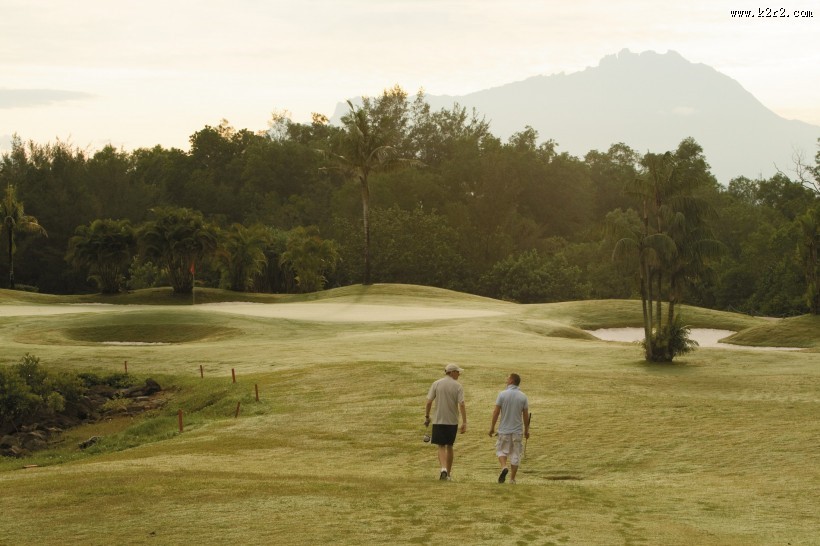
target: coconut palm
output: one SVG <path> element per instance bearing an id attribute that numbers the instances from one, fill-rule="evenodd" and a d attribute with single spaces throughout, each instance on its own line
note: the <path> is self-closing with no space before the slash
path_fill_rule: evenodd
<path id="1" fill-rule="evenodd" d="M 366 100 L 362 108 L 357 108 L 348 100 L 349 111 L 341 118 L 343 129 L 337 152 L 322 151 L 332 162 L 332 167 L 358 182 L 361 190 L 364 238 L 364 264 L 363 285 L 371 284 L 370 235 L 370 194 L 369 177 L 375 171 L 397 165 L 423 165 L 419 160 L 399 157 L 397 147 L 405 125 L 403 105 L 407 94 L 397 88 L 385 92 L 382 97 L 373 104 Z"/>
<path id="2" fill-rule="evenodd" d="M 9 288 L 15 289 L 14 268 L 14 255 L 16 251 L 16 234 L 20 232 L 38 234 L 47 236 L 46 230 L 39 224 L 36 218 L 25 214 L 23 203 L 16 198 L 16 191 L 14 186 L 10 184 L 6 187 L 4 196 L 0 204 L 0 217 L 2 217 L 2 225 L 0 230 L 7 236 L 9 267 Z"/>

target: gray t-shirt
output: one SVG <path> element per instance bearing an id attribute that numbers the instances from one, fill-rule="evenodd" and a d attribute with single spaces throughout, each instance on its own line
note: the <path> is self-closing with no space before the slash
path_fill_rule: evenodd
<path id="1" fill-rule="evenodd" d="M 432 424 L 458 425 L 458 405 L 464 402 L 463 386 L 457 381 L 448 375 L 432 383 L 426 399 L 435 401 L 435 406 L 432 420 Z"/>
<path id="2" fill-rule="evenodd" d="M 496 401 L 496 405 L 501 407 L 501 414 L 500 423 L 498 429 L 498 434 L 521 434 L 524 432 L 523 421 L 523 410 L 528 407 L 528 400 L 525 394 L 519 390 L 519 387 L 515 385 L 508 385 L 506 389 L 500 392 Z"/>

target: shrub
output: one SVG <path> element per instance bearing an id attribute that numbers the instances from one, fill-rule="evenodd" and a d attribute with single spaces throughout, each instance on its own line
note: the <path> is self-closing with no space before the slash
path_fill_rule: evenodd
<path id="1" fill-rule="evenodd" d="M 0 430 L 6 430 L 8 426 L 16 430 L 19 419 L 23 416 L 33 411 L 43 400 L 34 393 L 23 378 L 13 369 L 0 368 Z"/>
<path id="2" fill-rule="evenodd" d="M 651 337 L 649 341 L 652 345 L 653 349 L 654 361 L 659 362 L 670 362 L 677 356 L 688 353 L 699 347 L 697 342 L 689 338 L 690 331 L 690 327 L 682 324 L 679 316 L 676 316 L 672 323 L 664 326 L 660 332 L 653 330 Z M 646 348 L 646 340 L 641 344 Z"/>

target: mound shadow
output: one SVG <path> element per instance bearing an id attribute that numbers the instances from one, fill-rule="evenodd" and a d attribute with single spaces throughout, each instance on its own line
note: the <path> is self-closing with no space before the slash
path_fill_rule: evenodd
<path id="1" fill-rule="evenodd" d="M 110 344 L 173 344 L 220 340 L 238 335 L 240 330 L 232 328 L 209 325 L 195 324 L 155 324 L 144 323 L 140 324 L 116 325 L 105 325 L 65 328 L 59 331 L 65 339 L 72 342 Z"/>

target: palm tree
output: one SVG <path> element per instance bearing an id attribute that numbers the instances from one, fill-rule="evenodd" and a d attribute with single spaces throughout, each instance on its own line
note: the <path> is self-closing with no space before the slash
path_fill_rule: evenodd
<path id="1" fill-rule="evenodd" d="M 138 236 L 143 256 L 164 267 L 168 274 L 175 294 L 191 294 L 193 290 L 194 273 L 197 262 L 212 255 L 217 246 L 217 237 L 215 229 L 204 221 L 201 213 L 190 209 L 169 207 L 152 209 L 155 219 L 143 225 Z"/>
<path id="2" fill-rule="evenodd" d="M 23 203 L 16 198 L 16 191 L 14 186 L 10 184 L 6 188 L 4 197 L 0 203 L 0 217 L 2 217 L 2 226 L 0 226 L 0 231 L 5 231 L 8 245 L 9 271 L 9 289 L 15 289 L 14 268 L 14 255 L 16 250 L 15 239 L 16 232 L 23 232 L 37 234 L 41 234 L 47 236 L 46 230 L 39 224 L 36 218 L 25 214 Z"/>
<path id="3" fill-rule="evenodd" d="M 642 159 L 643 173 L 626 188 L 626 193 L 636 199 L 639 211 L 630 231 L 616 242 L 613 258 L 622 260 L 627 256 L 635 256 L 643 309 L 646 359 L 650 361 L 671 361 L 676 350 L 687 347 L 686 339 L 674 340 L 672 334 L 685 337 L 687 329 L 681 326 L 675 315 L 676 306 L 682 299 L 686 285 L 702 278 L 708 273 L 709 261 L 723 251 L 722 245 L 711 237 L 705 221 L 711 212 L 706 202 L 693 195 L 693 190 L 707 182 L 707 166 L 702 159 L 701 148 L 691 139 L 685 139 L 674 153 L 655 154 L 647 153 Z M 663 320 L 662 305 L 665 298 L 668 306 L 666 324 Z"/>
<path id="4" fill-rule="evenodd" d="M 343 126 L 342 139 L 339 145 L 340 153 L 322 152 L 333 161 L 333 167 L 358 182 L 361 190 L 364 238 L 364 267 L 363 284 L 367 285 L 371 284 L 370 237 L 370 195 L 369 176 L 375 171 L 394 165 L 423 165 L 419 160 L 398 157 L 397 145 L 403 129 L 404 123 L 401 104 L 406 98 L 406 93 L 397 88 L 386 91 L 380 99 L 372 106 L 367 100 L 362 108 L 357 108 L 348 100 L 349 111 L 341 119 Z"/>
<path id="5" fill-rule="evenodd" d="M 323 288 L 326 281 L 324 273 L 334 271 L 340 257 L 335 243 L 330 240 L 324 240 L 320 236 L 318 227 L 314 226 L 303 227 L 299 226 L 288 233 L 287 248 L 280 258 L 280 265 L 287 265 L 294 271 L 299 291 L 303 293 L 319 291 Z"/>
<path id="6" fill-rule="evenodd" d="M 130 223 L 126 220 L 97 219 L 87 226 L 79 226 L 70 240 L 66 260 L 76 267 L 88 269 L 90 279 L 94 280 L 103 294 L 115 294 L 121 291 L 124 281 L 124 275 L 130 265 L 135 245 L 135 235 Z"/>
<path id="7" fill-rule="evenodd" d="M 230 290 L 243 292 L 253 288 L 253 279 L 259 275 L 268 264 L 266 252 L 272 238 L 270 230 L 259 224 L 248 228 L 241 224 L 233 224 L 229 231 L 223 233 L 216 254 L 217 261 L 227 279 Z"/>

